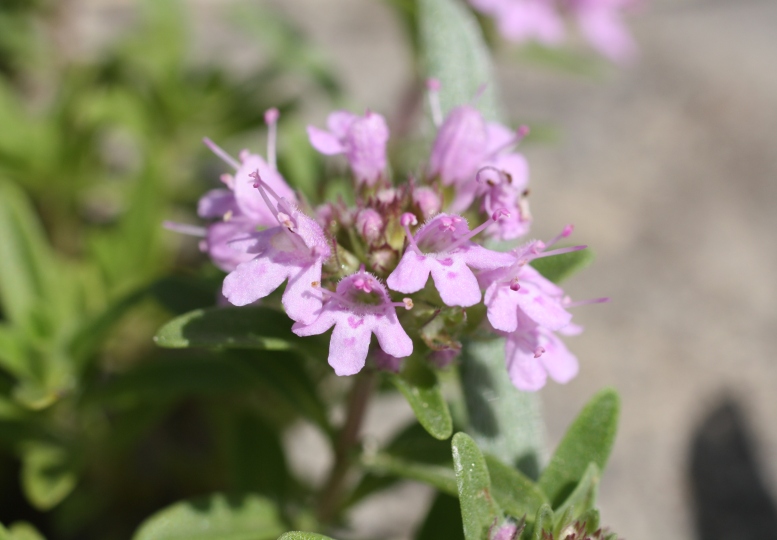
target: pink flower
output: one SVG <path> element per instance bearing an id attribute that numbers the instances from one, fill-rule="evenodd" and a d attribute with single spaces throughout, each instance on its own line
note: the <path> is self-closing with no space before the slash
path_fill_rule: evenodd
<path id="1" fill-rule="evenodd" d="M 430 274 L 443 302 L 447 305 L 467 307 L 478 303 L 481 298 L 480 288 L 471 267 L 477 270 L 491 270 L 514 263 L 514 256 L 489 250 L 470 241 L 471 238 L 483 230 L 500 217 L 501 212 L 496 212 L 489 220 L 470 232 L 465 219 L 457 215 L 439 214 L 424 225 L 412 236 L 409 226 L 417 221 L 412 214 L 403 214 L 401 223 L 405 228 L 409 244 L 402 258 L 396 268 L 387 278 L 387 284 L 391 289 L 405 293 L 412 293 L 424 288 Z"/>
<path id="2" fill-rule="evenodd" d="M 321 281 L 322 264 L 331 256 L 331 249 L 321 227 L 287 200 L 277 194 L 255 173 L 254 177 L 257 190 L 279 225 L 230 242 L 234 249 L 253 255 L 252 260 L 240 264 L 225 278 L 222 291 L 231 304 L 240 306 L 249 304 L 271 293 L 288 279 L 288 283 L 282 298 L 282 302 L 288 316 L 296 321 L 308 322 L 314 320 L 321 307 L 321 299 L 313 284 Z M 275 199 L 275 205 L 269 198 Z"/>
<path id="3" fill-rule="evenodd" d="M 481 12 L 494 18 L 500 33 L 505 39 L 516 42 L 523 42 L 533 40 L 548 45 L 558 44 L 564 38 L 564 26 L 563 21 L 555 6 L 555 0 L 469 0 L 471 5 Z"/>
<path id="4" fill-rule="evenodd" d="M 374 333 L 383 352 L 396 358 L 408 357 L 413 351 L 412 341 L 400 324 L 396 315 L 396 307 L 401 306 L 410 309 L 413 303 L 408 299 L 401 303 L 392 302 L 385 287 L 362 267 L 359 271 L 342 279 L 337 287 L 336 292 L 322 291 L 327 297 L 321 310 L 316 319 L 308 323 L 296 322 L 291 329 L 299 336 L 319 335 L 335 326 L 331 337 L 328 361 L 338 375 L 351 375 L 360 371 L 365 363 L 372 334 Z"/>
<path id="5" fill-rule="evenodd" d="M 580 31 L 593 48 L 613 62 L 626 62 L 636 55 L 636 45 L 622 19 L 622 12 L 624 8 L 633 3 L 633 0 L 568 0 L 567 4 L 576 19 Z"/>
<path id="6" fill-rule="evenodd" d="M 444 185 L 453 185 L 457 189 L 448 211 L 455 212 L 465 211 L 477 197 L 486 191 L 485 187 L 476 181 L 476 173 L 486 166 L 502 172 L 514 180 L 515 186 L 510 193 L 523 193 L 528 182 L 528 166 L 523 155 L 508 151 L 528 134 L 528 127 L 522 126 L 515 132 L 497 123 L 486 123 L 479 111 L 469 106 L 460 106 L 453 109 L 440 127 L 430 155 L 429 172 L 430 177 L 439 177 Z M 510 205 L 514 207 L 515 203 L 511 201 Z"/>
<path id="7" fill-rule="evenodd" d="M 577 358 L 571 354 L 561 340 L 551 331 L 546 328 L 537 325 L 528 319 L 523 319 L 517 330 L 506 335 L 505 350 L 506 367 L 512 383 L 521 391 L 537 391 L 545 385 L 548 375 L 555 381 L 562 384 L 568 382 L 577 375 L 579 368 Z M 578 327 L 571 325 L 563 331 L 570 334 L 578 332 Z"/>
<path id="8" fill-rule="evenodd" d="M 486 233 L 488 237 L 503 240 L 511 240 L 527 234 L 532 220 L 526 196 L 526 186 L 528 182 L 528 166 L 525 159 L 521 154 L 511 153 L 498 157 L 492 161 L 493 165 L 482 168 L 477 174 L 476 179 L 481 186 L 481 211 L 489 215 L 497 208 L 503 208 L 510 214 L 509 218 L 499 220 L 495 227 L 490 228 Z"/>
<path id="9" fill-rule="evenodd" d="M 478 277 L 481 284 L 486 288 L 484 302 L 487 308 L 487 317 L 492 326 L 499 331 L 512 332 L 517 330 L 522 320 L 527 320 L 548 330 L 556 331 L 565 327 L 570 323 L 572 316 L 566 309 L 568 302 L 562 289 L 545 278 L 529 265 L 530 261 L 539 258 L 583 249 L 587 246 L 577 246 L 549 251 L 547 249 L 561 239 L 570 236 L 573 227 L 567 226 L 559 235 L 546 245 L 540 241 L 533 241 L 510 252 L 514 258 L 511 264 L 495 270 L 481 273 Z"/>
<path id="10" fill-rule="evenodd" d="M 389 136 L 389 131 L 383 116 L 369 111 L 363 116 L 359 116 L 346 111 L 335 111 L 329 115 L 327 122 L 328 132 L 312 126 L 307 127 L 308 134 L 311 145 L 324 155 L 345 154 L 358 184 L 365 183 L 370 186 L 374 185 L 383 175 L 386 165 L 386 146 Z"/>

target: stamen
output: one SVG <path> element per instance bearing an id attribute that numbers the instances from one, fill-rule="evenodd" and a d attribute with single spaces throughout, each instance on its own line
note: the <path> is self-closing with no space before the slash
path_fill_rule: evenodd
<path id="1" fill-rule="evenodd" d="M 555 244 L 562 239 L 569 237 L 572 233 L 574 229 L 574 224 L 567 224 L 564 228 L 560 234 L 559 234 L 546 244 L 546 247 L 549 247 Z"/>
<path id="2" fill-rule="evenodd" d="M 428 92 L 428 97 L 433 123 L 438 128 L 442 125 L 443 118 L 439 95 L 440 88 L 441 86 L 439 80 L 434 78 L 427 79 L 426 85 Z"/>
<path id="3" fill-rule="evenodd" d="M 563 303 L 564 307 L 570 308 L 593 304 L 606 303 L 610 301 L 610 297 L 603 297 L 585 300 L 573 302 L 570 301 L 569 297 L 565 297 L 562 303 Z"/>
<path id="4" fill-rule="evenodd" d="M 163 221 L 162 225 L 165 229 L 187 235 L 198 237 L 205 237 L 207 234 L 207 230 L 203 227 L 167 221 Z"/>
<path id="5" fill-rule="evenodd" d="M 566 248 L 561 248 L 553 250 L 547 251 L 543 251 L 536 255 L 528 257 L 532 260 L 545 257 L 551 256 L 558 255 L 571 252 L 579 251 L 587 248 L 587 245 L 579 245 Z"/>
<path id="6" fill-rule="evenodd" d="M 211 140 L 208 137 L 203 138 L 203 142 L 214 154 L 236 170 L 240 169 L 240 163 L 229 155 L 229 154 L 217 145 Z"/>
<path id="7" fill-rule="evenodd" d="M 410 247 L 420 256 L 424 256 L 424 255 L 418 246 L 411 232 L 409 227 L 418 223 L 417 219 L 415 215 L 411 213 L 404 213 L 400 218 L 400 225 L 404 228 Z"/>
<path id="8" fill-rule="evenodd" d="M 267 157 L 269 166 L 273 169 L 277 170 L 276 144 L 277 134 L 277 123 L 279 116 L 279 112 L 277 108 L 271 108 L 266 111 L 264 117 L 265 121 L 268 126 Z"/>
<path id="9" fill-rule="evenodd" d="M 511 180 L 510 176 L 503 171 L 492 166 L 485 166 L 478 170 L 476 177 L 476 181 L 480 183 L 485 182 L 492 186 L 498 183 L 509 182 Z M 498 179 L 498 182 L 494 182 L 489 179 L 484 179 L 484 173 L 488 173 L 490 172 L 495 173 Z"/>
<path id="10" fill-rule="evenodd" d="M 546 350 L 545 348 L 541 346 L 537 346 L 534 350 L 534 358 L 538 358 L 547 351 Z"/>
<path id="11" fill-rule="evenodd" d="M 231 220 L 233 216 L 233 212 L 232 210 L 228 210 L 223 216 L 223 221 L 226 222 L 230 221 Z"/>
<path id="12" fill-rule="evenodd" d="M 509 218 L 510 214 L 506 209 L 500 208 L 491 214 L 490 219 L 450 244 L 447 248 L 447 251 L 451 251 L 462 245 L 494 223 L 501 218 Z"/>

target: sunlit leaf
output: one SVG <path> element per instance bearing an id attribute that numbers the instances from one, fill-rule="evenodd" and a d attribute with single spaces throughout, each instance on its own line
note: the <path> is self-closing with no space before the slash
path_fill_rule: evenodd
<path id="1" fill-rule="evenodd" d="M 514 517 L 519 519 L 525 517 L 532 519 L 537 509 L 548 501 L 542 492 L 534 482 L 517 470 L 507 465 L 490 455 L 486 455 L 485 458 L 491 480 L 491 492 L 501 508 Z"/>
<path id="2" fill-rule="evenodd" d="M 280 518 L 278 510 L 272 502 L 265 498 L 255 495 L 232 495 L 214 494 L 209 496 L 179 502 L 156 513 L 144 521 L 133 537 L 133 540 L 273 540 L 281 534 L 285 528 Z"/>
<path id="3" fill-rule="evenodd" d="M 288 532 L 279 537 L 278 540 L 333 540 L 332 538 L 320 534 L 305 532 L 295 531 L 291 531 L 293 532 Z"/>
<path id="4" fill-rule="evenodd" d="M 453 459 L 462 517 L 465 540 L 481 540 L 485 538 L 490 527 L 501 517 L 501 513 L 494 500 L 491 490 L 491 481 L 485 459 L 473 439 L 464 433 L 455 434 L 452 440 Z"/>
<path id="5" fill-rule="evenodd" d="M 364 458 L 363 465 L 369 471 L 378 475 L 391 475 L 428 484 L 445 493 L 452 495 L 458 495 L 458 490 L 453 469 L 448 467 L 408 461 L 385 454 L 380 454 Z"/>
<path id="6" fill-rule="evenodd" d="M 227 307 L 195 310 L 174 319 L 163 326 L 157 333 L 154 339 L 158 346 L 169 348 L 208 347 L 225 348 L 248 348 L 272 350 L 288 350 L 301 340 L 291 332 L 291 321 L 283 313 L 270 308 L 259 306 L 248 307 Z"/>
<path id="7" fill-rule="evenodd" d="M 600 471 L 596 464 L 592 462 L 588 466 L 583 476 L 580 481 L 572 492 L 561 505 L 557 508 L 556 513 L 562 515 L 567 511 L 572 519 L 580 517 L 583 514 L 594 508 L 596 501 L 599 481 L 600 479 Z"/>
<path id="8" fill-rule="evenodd" d="M 559 506 L 575 488 L 585 475 L 591 461 L 601 470 L 605 468 L 615 438 L 620 408 L 620 401 L 617 393 L 611 389 L 605 389 L 596 394 L 583 409 L 567 431 L 539 480 L 539 485 L 555 508 Z"/>

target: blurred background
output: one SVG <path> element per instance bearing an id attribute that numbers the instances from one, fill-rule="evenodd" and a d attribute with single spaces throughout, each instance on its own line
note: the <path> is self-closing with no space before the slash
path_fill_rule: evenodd
<path id="1" fill-rule="evenodd" d="M 566 285 L 573 298 L 611 296 L 611 304 L 579 308 L 577 318 L 587 331 L 567 343 L 580 359 L 581 375 L 567 386 L 550 384 L 542 393 L 550 443 L 554 445 L 582 405 L 600 387 L 615 386 L 624 399 L 620 430 L 600 494 L 603 521 L 628 540 L 747 538 L 776 538 L 777 524 L 773 502 L 777 484 L 777 283 L 774 232 L 777 228 L 777 68 L 777 3 L 767 0 L 651 0 L 629 19 L 642 53 L 634 63 L 620 69 L 589 59 L 573 62 L 565 56 L 545 63 L 506 44 L 496 45 L 498 76 L 510 122 L 532 124 L 537 135 L 523 147 L 530 163 L 535 236 L 549 239 L 568 222 L 576 225 L 575 239 L 591 246 L 597 256 L 593 266 Z M 263 147 L 261 113 L 272 104 L 293 113 L 280 138 L 290 146 L 304 136 L 304 123 L 321 124 L 334 103 L 357 111 L 368 107 L 397 121 L 413 89 L 412 53 L 403 25 L 386 2 L 358 0 L 191 0 L 184 2 L 186 19 L 127 0 L 65 0 L 55 3 L 2 0 L 0 7 L 0 171 L 18 182 L 32 199 L 57 252 L 70 259 L 89 253 L 100 269 L 83 269 L 89 305 L 98 305 L 197 256 L 195 246 L 159 230 L 161 219 L 193 220 L 194 202 L 205 189 L 215 186 L 216 165 L 199 146 L 204 134 L 231 147 Z M 366 504 L 355 513 L 358 526 L 376 538 L 401 538 L 424 513 L 430 490 L 403 484 L 391 499 Z M 368 435 L 382 441 L 412 415 L 404 401 L 387 399 L 369 411 Z M 283 155 L 280 159 L 298 185 L 316 185 L 315 163 Z M 150 306 L 129 332 L 146 336 L 166 316 Z M 725 536 L 729 524 L 747 515 L 751 536 Z M 118 370 L 131 354 L 119 339 L 108 357 Z M 8 492 L 0 509 L 7 521 L 23 506 L 9 501 L 20 494 Z M 316 459 L 291 455 L 294 464 L 316 475 Z M 14 483 L 14 465 L 5 465 L 0 479 L 6 486 Z M 294 436 L 315 443 L 315 435 L 300 428 Z M 99 288 L 87 275 L 99 272 Z"/>

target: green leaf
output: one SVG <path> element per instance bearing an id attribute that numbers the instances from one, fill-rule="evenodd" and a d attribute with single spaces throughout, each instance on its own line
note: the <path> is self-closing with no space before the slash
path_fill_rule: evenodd
<path id="1" fill-rule="evenodd" d="M 0 323 L 0 365 L 10 373 L 19 378 L 28 377 L 33 377 L 33 372 L 32 367 L 29 363 L 25 349 L 24 340 L 22 333 L 8 325 Z"/>
<path id="2" fill-rule="evenodd" d="M 462 517 L 465 540 L 481 540 L 486 537 L 489 529 L 501 515 L 491 493 L 491 483 L 487 466 L 483 456 L 473 439 L 464 433 L 460 432 L 452 438 L 452 447 L 453 459 Z"/>
<path id="3" fill-rule="evenodd" d="M 20 521 L 14 523 L 9 527 L 5 537 L 9 540 L 45 540 L 45 538 L 31 523 Z M 4 540 L 3 534 L 0 532 L 0 540 Z"/>
<path id="4" fill-rule="evenodd" d="M 209 496 L 178 502 L 158 512 L 143 522 L 133 537 L 133 540 L 266 540 L 274 539 L 284 531 L 277 507 L 267 499 L 253 494 L 239 495 L 214 494 Z"/>
<path id="5" fill-rule="evenodd" d="M 277 433 L 256 415 L 250 412 L 241 412 L 231 421 L 230 468 L 232 486 L 239 491 L 260 493 L 283 500 L 286 495 L 289 479 L 286 461 Z"/>
<path id="6" fill-rule="evenodd" d="M 543 531 L 551 533 L 553 528 L 554 514 L 549 504 L 543 504 L 538 510 L 535 519 L 534 527 L 532 536 L 532 540 L 546 540 L 543 536 Z"/>
<path id="7" fill-rule="evenodd" d="M 293 532 L 288 532 L 279 537 L 278 540 L 333 540 L 332 538 L 320 534 L 305 532 L 295 531 L 291 531 Z"/>
<path id="8" fill-rule="evenodd" d="M 291 332 L 291 321 L 282 313 L 274 309 L 260 306 L 203 309 L 195 310 L 174 319 L 163 326 L 157 333 L 154 339 L 159 346 L 167 348 L 208 347 L 225 348 L 247 348 L 271 350 L 286 350 L 294 347 L 301 339 Z"/>
<path id="9" fill-rule="evenodd" d="M 0 180 L 0 262 L 0 303 L 7 319 L 23 326 L 30 325 L 32 313 L 44 295 L 46 279 L 45 273 L 51 268 L 52 258 L 43 230 L 24 193 L 12 183 Z"/>
<path id="10" fill-rule="evenodd" d="M 555 283 L 559 283 L 566 279 L 578 271 L 591 264 L 594 258 L 593 252 L 589 249 L 581 250 L 533 260 L 531 264 L 537 271 L 549 280 Z"/>
<path id="11" fill-rule="evenodd" d="M 454 473 L 451 468 L 423 463 L 412 462 L 384 454 L 379 454 L 363 458 L 363 466 L 370 472 L 377 475 L 394 475 L 403 478 L 417 481 L 428 484 L 445 493 L 452 495 L 458 495 L 458 490 Z"/>
<path id="12" fill-rule="evenodd" d="M 532 520 L 537 508 L 548 502 L 545 496 L 534 482 L 517 470 L 507 465 L 490 455 L 486 455 L 485 458 L 491 480 L 492 494 L 501 508 L 514 517 L 519 519 L 525 516 Z"/>
<path id="13" fill-rule="evenodd" d="M 460 508 L 458 498 L 442 493 L 438 493 L 431 506 L 426 518 L 415 536 L 415 540 L 464 540 Z"/>
<path id="14" fill-rule="evenodd" d="M 77 476 L 74 470 L 72 460 L 67 450 L 62 447 L 49 444 L 37 443 L 30 443 L 24 451 L 22 458 L 21 482 L 24 493 L 31 504 L 40 510 L 49 510 L 57 505 L 72 492 L 76 485 Z"/>
<path id="15" fill-rule="evenodd" d="M 488 120 L 497 120 L 501 117 L 494 74 L 489 52 L 474 15 L 458 0 L 419 0 L 419 23 L 420 39 L 427 76 L 437 78 L 441 83 L 440 101 L 444 113 L 456 106 L 473 102 L 482 86 L 486 85 L 482 95 L 477 100 L 477 107 Z"/>
<path id="16" fill-rule="evenodd" d="M 539 485 L 554 507 L 558 507 L 574 489 L 583 478 L 591 461 L 603 471 L 609 456 L 616 435 L 620 404 L 619 397 L 615 390 L 605 389 L 596 394 L 583 409 L 566 433 L 540 478 Z"/>
<path id="17" fill-rule="evenodd" d="M 420 424 L 434 437 L 444 441 L 452 435 L 453 427 L 450 411 L 441 391 L 440 385 L 434 372 L 430 369 L 419 358 L 411 357 L 406 362 L 403 370 L 400 375 L 391 375 L 391 381 L 404 396 L 410 405 Z"/>
<path id="18" fill-rule="evenodd" d="M 595 507 L 598 490 L 598 486 L 600 479 L 600 471 L 597 465 L 592 462 L 587 467 L 583 477 L 577 485 L 574 490 L 558 508 L 556 514 L 562 515 L 568 511 L 571 519 L 577 518 Z"/>

